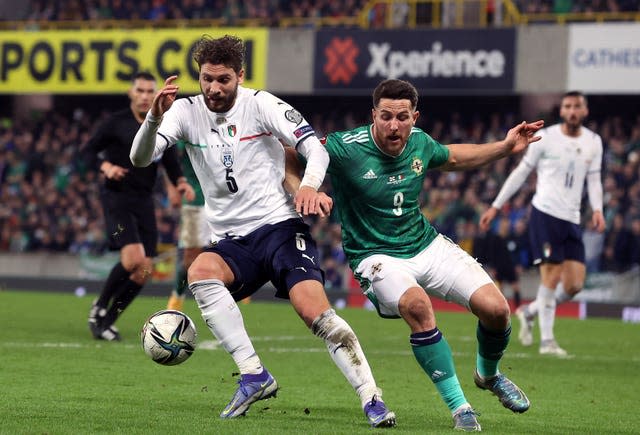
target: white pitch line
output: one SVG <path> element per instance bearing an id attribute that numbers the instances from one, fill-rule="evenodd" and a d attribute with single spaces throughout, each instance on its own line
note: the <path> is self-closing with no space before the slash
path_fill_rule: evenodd
<path id="1" fill-rule="evenodd" d="M 85 343 L 77 342 L 43 342 L 39 343 L 29 342 L 0 342 L 0 347 L 11 348 L 55 348 L 68 349 L 99 348 L 112 345 L 112 343 L 96 342 Z M 285 346 L 271 346 L 266 349 L 270 352 L 279 353 L 320 353 L 327 352 L 326 348 L 322 346 L 289 347 Z M 620 357 L 584 354 L 570 354 L 569 356 L 558 359 L 574 361 L 614 362 L 624 360 Z M 253 342 L 283 342 L 299 340 L 307 340 L 310 336 L 257 336 L 251 337 Z M 530 352 L 506 352 L 505 359 L 542 359 L 554 357 L 540 356 L 534 349 Z M 386 350 L 376 349 L 367 351 L 366 355 L 412 356 L 413 352 L 409 350 Z M 198 350 L 216 351 L 222 350 L 217 340 L 203 340 L 196 345 Z M 136 343 L 113 343 L 128 349 L 137 348 L 141 345 Z M 452 352 L 455 357 L 473 357 L 476 353 Z M 640 362 L 640 354 L 627 360 L 635 363 Z M 464 337 L 458 337 L 465 341 Z"/>

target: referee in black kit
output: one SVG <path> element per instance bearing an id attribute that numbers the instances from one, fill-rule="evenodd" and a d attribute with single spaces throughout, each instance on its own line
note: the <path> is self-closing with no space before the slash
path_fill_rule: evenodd
<path id="1" fill-rule="evenodd" d="M 128 92 L 130 107 L 113 114 L 101 124 L 86 145 L 85 154 L 103 174 L 104 178 L 101 194 L 107 232 L 111 250 L 120 250 L 120 261 L 112 268 L 99 296 L 93 303 L 89 313 L 89 328 L 94 338 L 111 341 L 120 339 L 120 334 L 114 324 L 117 318 L 135 298 L 152 275 L 152 259 L 157 253 L 157 226 L 152 192 L 157 177 L 158 161 L 146 167 L 134 168 L 129 157 L 133 139 L 151 106 L 156 90 L 156 80 L 150 73 L 140 72 L 133 76 L 132 85 Z M 174 146 L 163 153 L 161 161 L 171 181 L 180 193 L 188 199 L 193 199 L 194 191 L 183 176 Z"/>

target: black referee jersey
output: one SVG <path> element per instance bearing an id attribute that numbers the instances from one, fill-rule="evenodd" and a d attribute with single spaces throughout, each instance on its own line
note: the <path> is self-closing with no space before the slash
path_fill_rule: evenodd
<path id="1" fill-rule="evenodd" d="M 110 191 L 127 193 L 152 194 L 156 180 L 158 168 L 158 161 L 152 162 L 148 167 L 134 167 L 130 160 L 129 156 L 133 140 L 140 126 L 131 109 L 129 108 L 114 113 L 100 125 L 87 144 L 84 154 L 89 162 L 94 162 L 91 166 L 95 166 L 98 171 L 104 160 L 129 170 L 124 178 L 119 181 L 105 178 L 105 188 Z M 176 185 L 177 179 L 183 175 L 175 147 L 171 146 L 163 153 L 161 161 L 172 183 Z"/>

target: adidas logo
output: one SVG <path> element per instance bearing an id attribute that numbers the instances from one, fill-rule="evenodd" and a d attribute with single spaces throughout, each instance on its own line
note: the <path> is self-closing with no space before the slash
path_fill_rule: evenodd
<path id="1" fill-rule="evenodd" d="M 361 177 L 364 179 L 377 179 L 377 175 L 375 173 L 372 169 L 370 169 Z"/>
<path id="2" fill-rule="evenodd" d="M 440 378 L 446 375 L 448 373 L 439 370 L 435 370 L 431 375 L 432 382 L 433 381 L 435 381 Z"/>

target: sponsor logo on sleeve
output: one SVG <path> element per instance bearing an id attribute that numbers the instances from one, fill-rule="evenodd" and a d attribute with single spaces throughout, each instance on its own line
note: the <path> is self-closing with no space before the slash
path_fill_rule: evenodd
<path id="1" fill-rule="evenodd" d="M 298 138 L 299 138 L 306 134 L 310 132 L 313 132 L 313 128 L 309 125 L 305 125 L 295 130 L 293 133 L 297 139 Z"/>

